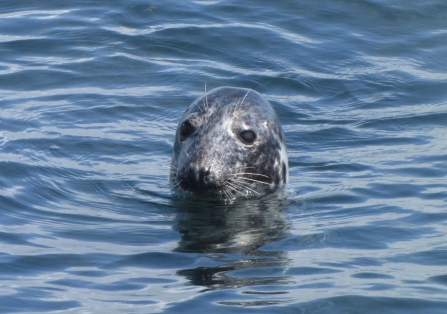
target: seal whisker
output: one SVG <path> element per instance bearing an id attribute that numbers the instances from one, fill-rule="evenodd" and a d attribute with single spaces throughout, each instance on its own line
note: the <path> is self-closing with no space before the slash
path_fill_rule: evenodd
<path id="1" fill-rule="evenodd" d="M 252 192 L 258 195 L 260 195 L 260 193 L 256 191 L 249 187 L 248 186 L 248 185 L 242 182 L 234 182 L 233 180 L 233 184 L 234 184 L 238 187 L 243 189 L 247 189 Z"/>
<path id="2" fill-rule="evenodd" d="M 169 165 L 164 164 L 160 164 L 160 166 L 165 168 L 174 169 L 174 168 L 177 169 L 177 167 L 171 164 Z"/>
<path id="3" fill-rule="evenodd" d="M 201 112 L 202 113 L 203 113 L 207 112 L 209 108 L 207 96 L 207 86 L 205 81 L 205 98 L 201 101 L 203 102 L 203 106 L 198 106 Z"/>
<path id="4" fill-rule="evenodd" d="M 229 195 L 231 199 L 235 199 L 236 198 L 232 192 L 231 191 L 231 190 L 225 187 L 225 189 Z"/>
<path id="5" fill-rule="evenodd" d="M 184 147 L 183 150 L 187 156 L 189 159 L 190 157 L 188 153 L 185 149 Z"/>
<path id="6" fill-rule="evenodd" d="M 241 187 L 243 187 L 238 184 L 234 182 L 230 183 L 231 182 L 227 182 L 227 184 L 231 189 L 237 193 L 241 194 L 243 196 L 247 196 L 243 193 L 242 193 L 240 189 Z"/>
<path id="7" fill-rule="evenodd" d="M 224 188 L 222 188 L 219 192 L 220 198 L 221 200 L 227 198 L 228 198 L 227 192 L 226 192 Z"/>
<path id="8" fill-rule="evenodd" d="M 171 172 L 174 171 L 175 173 L 178 169 L 178 168 L 174 166 L 170 166 L 168 167 Z"/>
<path id="9" fill-rule="evenodd" d="M 269 178 L 269 176 L 257 173 L 232 173 L 235 175 L 251 175 L 262 176 L 268 178 Z"/>
<path id="10" fill-rule="evenodd" d="M 207 95 L 207 86 L 205 81 L 205 101 L 207 108 L 208 109 L 209 109 L 209 105 Z"/>
<path id="11" fill-rule="evenodd" d="M 239 187 L 240 188 L 244 188 L 249 187 L 252 185 L 248 182 L 246 182 L 239 180 L 235 180 L 234 178 L 231 182 L 235 185 Z"/>
<path id="12" fill-rule="evenodd" d="M 235 198 L 234 194 L 225 186 L 223 186 L 222 189 L 222 191 L 225 195 L 229 201 L 234 200 Z"/>
<path id="13" fill-rule="evenodd" d="M 242 177 L 237 177 L 237 181 L 238 180 L 237 182 L 241 182 L 240 180 L 245 180 L 259 183 L 267 185 L 270 185 L 270 183 L 265 182 L 258 180 L 253 179 L 241 176 Z"/>
<path id="14" fill-rule="evenodd" d="M 243 103 L 248 95 L 250 93 L 251 89 L 249 89 L 241 101 L 236 105 L 235 109 Z"/>
<path id="15" fill-rule="evenodd" d="M 179 182 L 172 186 L 174 188 L 180 185 L 183 181 L 181 179 Z"/>
<path id="16" fill-rule="evenodd" d="M 243 193 L 242 190 L 244 187 L 239 184 L 235 182 L 229 183 L 229 182 L 227 183 L 234 192 L 238 193 L 243 196 L 245 196 L 247 195 Z"/>

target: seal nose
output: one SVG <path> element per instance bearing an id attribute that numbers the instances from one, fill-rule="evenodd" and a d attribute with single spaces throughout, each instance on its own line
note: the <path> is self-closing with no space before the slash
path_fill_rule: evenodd
<path id="1" fill-rule="evenodd" d="M 196 191 L 201 191 L 212 190 L 216 188 L 216 184 L 213 178 L 215 177 L 211 173 L 211 166 L 207 167 L 202 167 L 198 169 L 191 167 L 189 169 L 185 169 L 184 175 L 182 175 L 180 179 L 181 185 L 185 190 Z"/>

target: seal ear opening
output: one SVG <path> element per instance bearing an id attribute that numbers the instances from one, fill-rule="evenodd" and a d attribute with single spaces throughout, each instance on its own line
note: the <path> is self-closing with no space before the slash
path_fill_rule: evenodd
<path id="1" fill-rule="evenodd" d="M 248 145 L 254 144 L 253 143 L 256 139 L 256 133 L 251 130 L 244 130 L 246 131 L 242 131 L 239 135 L 240 140 L 245 144 Z"/>
<path id="2" fill-rule="evenodd" d="M 193 134 L 196 129 L 191 123 L 189 120 L 187 120 L 183 122 L 180 128 L 180 138 L 181 142 L 182 142 L 188 138 Z"/>

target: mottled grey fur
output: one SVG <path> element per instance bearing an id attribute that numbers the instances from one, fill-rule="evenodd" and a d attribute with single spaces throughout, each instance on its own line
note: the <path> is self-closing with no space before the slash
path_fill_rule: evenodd
<path id="1" fill-rule="evenodd" d="M 237 195 L 247 196 L 258 193 L 265 187 L 270 188 L 288 182 L 288 162 L 286 146 L 283 131 L 277 114 L 268 102 L 258 93 L 252 90 L 230 87 L 221 87 L 213 90 L 195 100 L 187 109 L 183 115 L 177 129 L 171 163 L 170 183 L 175 191 L 179 192 L 188 191 L 194 194 L 217 194 L 226 200 L 233 201 Z M 241 138 L 241 132 L 251 130 L 257 135 L 253 143 L 246 144 Z"/>

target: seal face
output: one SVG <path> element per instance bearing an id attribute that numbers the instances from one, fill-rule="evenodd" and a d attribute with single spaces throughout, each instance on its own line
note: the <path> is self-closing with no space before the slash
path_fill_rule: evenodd
<path id="1" fill-rule="evenodd" d="M 288 181 L 288 162 L 287 151 L 282 128 L 277 114 L 268 102 L 258 93 L 252 90 L 232 87 L 221 87 L 212 90 L 197 99 L 187 108 L 180 121 L 176 133 L 171 163 L 170 182 L 174 191 L 181 192 L 189 191 L 193 194 L 212 194 L 219 195 L 227 201 L 234 201 L 237 195 L 249 196 L 256 195 L 264 188 L 273 188 Z"/>

